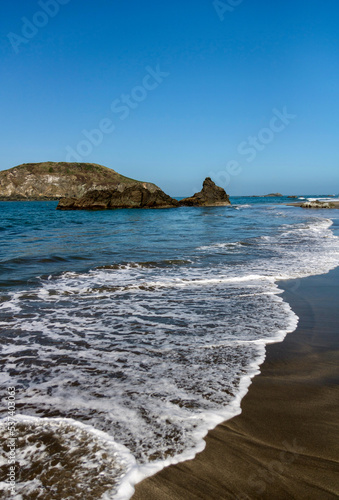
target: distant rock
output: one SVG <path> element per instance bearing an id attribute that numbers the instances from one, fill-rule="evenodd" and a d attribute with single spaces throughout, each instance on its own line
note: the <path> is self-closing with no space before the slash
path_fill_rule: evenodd
<path id="1" fill-rule="evenodd" d="M 287 198 L 292 199 L 296 199 L 299 197 L 294 195 L 292 196 L 287 196 Z"/>
<path id="2" fill-rule="evenodd" d="M 313 201 L 310 201 L 303 203 L 300 205 L 302 208 L 312 209 L 325 209 L 336 208 L 336 206 L 334 203 L 328 202 L 324 202 L 317 200 Z"/>
<path id="3" fill-rule="evenodd" d="M 203 183 L 203 189 L 199 193 L 195 193 L 192 197 L 185 198 L 179 201 L 181 206 L 226 206 L 231 205 L 229 197 L 223 188 L 217 186 L 211 179 L 212 178 L 207 177 Z"/>
<path id="4" fill-rule="evenodd" d="M 73 198 L 64 198 L 60 200 L 57 209 L 60 210 L 102 210 L 122 208 L 164 208 L 179 207 L 179 202 L 166 194 L 159 188 L 153 184 L 151 187 L 146 184 L 139 183 L 138 185 L 128 186 L 119 185 L 116 189 L 102 190 L 91 190 L 79 199 Z"/>
<path id="5" fill-rule="evenodd" d="M 80 198 L 86 193 L 91 190 L 102 190 L 117 189 L 122 190 L 128 187 L 140 185 L 151 191 L 160 189 L 152 183 L 143 183 L 121 175 L 112 169 L 97 164 L 87 163 L 47 162 L 42 163 L 29 163 L 20 165 L 4 171 L 0 171 L 0 200 L 6 201 L 23 200 L 58 200 L 63 197 L 74 198 Z"/>
<path id="6" fill-rule="evenodd" d="M 263 197 L 282 197 L 283 195 L 279 193 L 270 193 L 272 194 L 268 194 Z"/>

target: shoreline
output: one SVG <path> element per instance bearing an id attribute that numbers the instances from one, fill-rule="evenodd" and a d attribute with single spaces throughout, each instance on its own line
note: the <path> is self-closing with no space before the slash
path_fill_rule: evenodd
<path id="1" fill-rule="evenodd" d="M 339 492 L 339 417 L 335 404 L 339 399 L 339 335 L 338 331 L 339 315 L 337 308 L 339 300 L 339 266 L 327 274 L 308 277 L 303 279 L 278 282 L 279 288 L 284 290 L 282 296 L 299 318 L 299 325 L 293 333 L 288 334 L 282 342 L 266 345 L 266 358 L 260 369 L 261 373 L 253 379 L 248 391 L 241 403 L 242 413 L 219 425 L 205 436 L 206 448 L 193 459 L 170 466 L 137 484 L 132 500 L 164 500 L 227 499 L 238 500 L 267 499 L 284 500 L 288 498 L 323 500 L 338 498 Z"/>

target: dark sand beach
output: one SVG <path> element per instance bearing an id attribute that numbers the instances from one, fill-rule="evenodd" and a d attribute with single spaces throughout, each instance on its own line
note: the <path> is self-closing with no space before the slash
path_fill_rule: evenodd
<path id="1" fill-rule="evenodd" d="M 204 451 L 193 460 L 169 467 L 137 485 L 133 500 L 234 499 L 240 500 L 257 499 L 273 500 L 297 499 L 320 500 L 339 498 L 339 290 L 339 267 L 326 275 L 279 283 L 285 291 L 284 296 L 300 319 L 298 329 L 287 336 L 283 342 L 267 346 L 267 358 L 261 368 L 261 374 L 254 379 L 248 393 L 242 401 L 242 414 L 220 425 L 208 434 Z"/>

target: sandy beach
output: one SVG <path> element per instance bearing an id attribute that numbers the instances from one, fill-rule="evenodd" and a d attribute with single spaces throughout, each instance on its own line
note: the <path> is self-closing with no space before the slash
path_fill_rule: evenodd
<path id="1" fill-rule="evenodd" d="M 281 500 L 289 499 L 310 500 L 335 499 L 339 497 L 339 414 L 338 410 L 339 394 L 339 310 L 339 267 L 326 275 L 279 283 L 285 291 L 284 296 L 300 319 L 298 329 L 287 336 L 283 342 L 268 346 L 266 359 L 261 368 L 261 374 L 253 380 L 248 393 L 242 401 L 242 414 L 220 425 L 206 436 L 206 449 L 192 460 L 167 468 L 137 485 L 133 500 L 175 500 L 216 499 L 250 500 L 254 499 Z"/>

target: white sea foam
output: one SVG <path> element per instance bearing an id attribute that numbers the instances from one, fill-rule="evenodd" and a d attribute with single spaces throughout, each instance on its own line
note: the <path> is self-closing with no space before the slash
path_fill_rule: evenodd
<path id="1" fill-rule="evenodd" d="M 326 202 L 338 202 L 339 200 L 339 198 L 331 197 L 321 197 L 313 198 L 309 197 L 311 198 L 307 198 L 307 201 L 317 201 L 315 200 Z M 303 199 L 305 199 L 304 197 Z"/>
<path id="2" fill-rule="evenodd" d="M 237 247 L 241 247 L 242 243 L 240 242 L 225 242 L 223 243 L 217 243 L 210 245 L 198 247 L 197 251 L 198 250 L 204 251 L 205 250 L 209 251 L 212 249 L 224 249 Z"/>
<path id="3" fill-rule="evenodd" d="M 125 482 L 125 478 L 133 475 L 136 468 L 136 462 L 133 456 L 127 448 L 115 442 L 111 435 L 69 418 L 46 418 L 32 417 L 18 414 L 15 418 L 15 457 L 20 466 L 17 471 L 15 494 L 8 497 L 20 500 L 28 495 L 37 499 L 45 499 L 47 492 L 49 497 L 56 498 L 61 493 L 63 498 L 82 499 L 85 490 L 87 499 L 97 499 L 98 492 L 103 492 L 101 498 L 119 498 L 123 489 L 125 498 L 127 493 L 132 494 L 131 486 L 127 488 Z M 6 432 L 7 420 L 0 421 L 0 434 L 5 444 L 8 437 Z M 4 498 L 7 498 L 7 484 L 3 481 L 0 486 Z M 3 447 L 0 453 L 3 462 L 7 461 L 6 451 Z M 61 479 L 62 485 L 58 484 Z"/>

